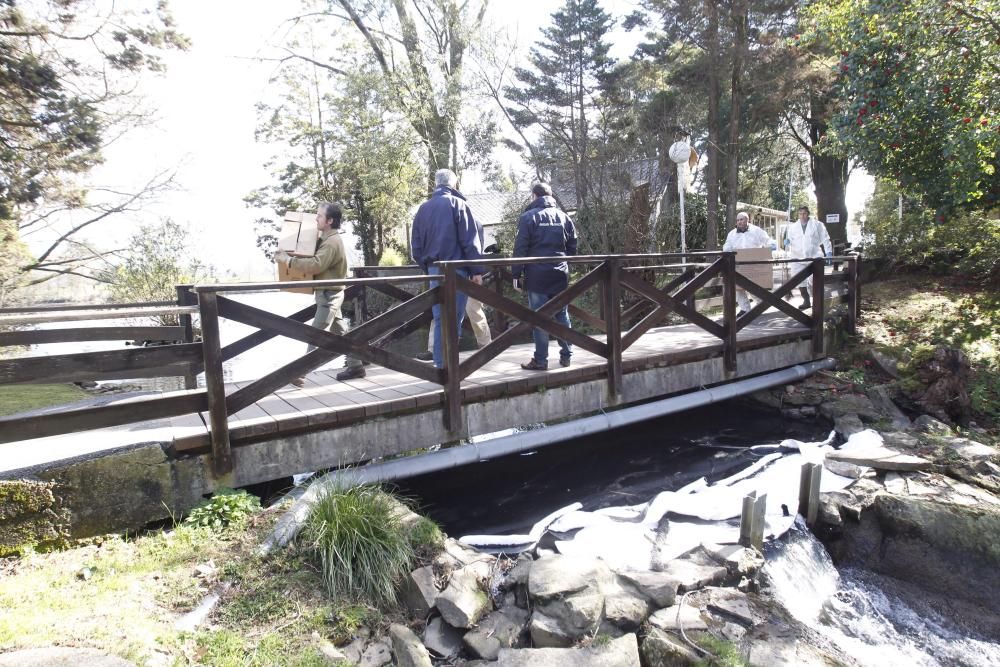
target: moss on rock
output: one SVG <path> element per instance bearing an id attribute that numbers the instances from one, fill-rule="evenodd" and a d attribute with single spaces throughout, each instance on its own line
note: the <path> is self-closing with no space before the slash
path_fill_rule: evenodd
<path id="1" fill-rule="evenodd" d="M 68 514 L 59 504 L 57 496 L 53 491 L 55 483 L 26 480 L 0 481 L 0 557 L 18 554 L 33 548 L 49 549 L 65 545 L 69 534 Z"/>

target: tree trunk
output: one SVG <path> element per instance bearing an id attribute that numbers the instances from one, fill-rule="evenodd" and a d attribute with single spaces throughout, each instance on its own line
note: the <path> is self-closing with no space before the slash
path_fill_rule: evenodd
<path id="1" fill-rule="evenodd" d="M 708 250 L 718 249 L 719 180 L 719 169 L 721 132 L 719 125 L 720 86 L 718 77 L 719 57 L 719 14 L 716 0 L 704 0 L 704 10 L 708 23 L 705 35 L 708 57 L 707 72 L 708 80 L 708 164 L 706 168 L 707 203 L 706 246 Z"/>
<path id="2" fill-rule="evenodd" d="M 816 153 L 816 148 L 828 129 L 826 120 L 829 116 L 832 100 L 829 96 L 819 97 L 814 95 L 810 99 L 810 140 L 812 147 L 810 151 L 810 167 L 817 198 L 816 219 L 825 223 L 832 240 L 837 247 L 846 243 L 846 230 L 848 218 L 846 203 L 846 188 L 849 176 L 847 158 Z M 828 215 L 838 215 L 838 221 L 827 223 Z"/>
<path id="3" fill-rule="evenodd" d="M 747 0 L 737 0 L 733 5 L 734 40 L 731 82 L 731 98 L 727 152 L 727 204 L 726 229 L 734 228 L 735 223 L 739 186 L 739 155 L 740 111 L 742 99 L 741 84 L 743 64 L 748 45 L 747 28 Z"/>

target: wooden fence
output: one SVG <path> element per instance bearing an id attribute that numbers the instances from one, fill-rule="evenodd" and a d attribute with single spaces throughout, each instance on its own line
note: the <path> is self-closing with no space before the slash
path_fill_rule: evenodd
<path id="1" fill-rule="evenodd" d="M 275 282 L 179 286 L 176 304 L 130 304 L 117 309 L 118 316 L 148 308 L 181 315 L 181 326 L 170 332 L 181 342 L 164 347 L 19 360 L 0 361 L 0 384 L 93 376 L 95 372 L 128 373 L 184 368 L 186 377 L 204 370 L 205 388 L 85 409 L 68 410 L 42 417 L 0 418 L 0 443 L 208 411 L 214 470 L 220 476 L 232 470 L 228 417 L 343 353 L 444 387 L 446 427 L 457 435 L 461 427 L 461 382 L 537 327 L 606 360 L 608 393 L 618 395 L 622 386 L 622 354 L 647 331 L 668 321 L 686 321 L 722 340 L 724 370 L 736 372 L 738 332 L 772 307 L 810 329 L 814 354 L 822 355 L 825 280 L 847 282 L 848 326 L 853 332 L 858 312 L 857 257 L 837 257 L 846 269 L 825 275 L 823 259 L 817 259 L 771 291 L 739 274 L 734 252 L 683 253 L 503 259 L 437 263 L 441 275 L 413 275 L 414 267 L 379 268 L 361 267 L 351 279 L 302 282 L 301 287 L 345 289 L 345 301 L 354 301 L 356 319 L 364 320 L 342 336 L 308 326 L 315 304 L 285 317 L 228 298 L 226 294 L 277 291 L 289 285 Z M 441 307 L 443 369 L 391 350 L 388 344 L 428 324 L 433 306 L 453 304 L 460 291 L 492 308 L 499 333 L 489 344 L 460 360 L 456 308 Z M 285 336 L 317 348 L 227 395 L 222 363 L 277 336 Z M 567 261 L 576 280 L 535 312 L 524 305 L 509 285 L 512 266 Z M 74 328 L 57 335 L 44 332 L 12 332 L 0 344 L 38 343 L 38 333 L 54 340 L 95 340 L 87 335 L 132 336 L 138 331 L 163 336 L 163 328 L 135 329 L 126 334 L 116 328 L 100 334 Z M 812 281 L 815 298 L 809 315 L 783 300 L 803 279 Z M 695 296 L 714 286 L 722 291 L 722 318 L 715 319 L 700 311 Z M 223 346 L 218 332 L 221 317 L 256 328 L 256 332 Z M 552 316 L 564 307 L 604 339 L 562 326 Z M 736 287 L 744 289 L 760 302 L 748 312 L 737 318 Z M 368 296 L 375 291 L 396 303 L 383 312 L 368 311 Z M 489 270 L 487 284 L 478 284 L 462 274 L 470 265 Z M 193 342 L 190 316 L 199 313 L 202 343 Z M 789 260 L 773 260 L 757 264 L 782 264 Z M 43 311 L 50 316 L 63 311 L 53 308 Z M 592 305 L 591 310 L 579 307 L 583 300 Z M 32 313 L 20 310 L 21 322 Z"/>

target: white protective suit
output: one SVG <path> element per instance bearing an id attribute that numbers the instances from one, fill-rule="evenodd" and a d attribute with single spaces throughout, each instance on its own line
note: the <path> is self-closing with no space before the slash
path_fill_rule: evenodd
<path id="1" fill-rule="evenodd" d="M 833 249 L 832 242 L 825 225 L 814 218 L 809 218 L 804 231 L 801 222 L 797 220 L 788 224 L 785 229 L 785 247 L 791 259 L 806 259 L 826 256 L 831 258 Z M 790 270 L 793 275 L 809 266 L 809 262 L 796 262 L 790 264 Z M 812 280 L 808 278 L 802 283 L 812 297 Z M 825 252 L 821 250 L 821 244 Z"/>
<path id="2" fill-rule="evenodd" d="M 770 248 L 773 252 L 776 248 L 776 244 L 762 228 L 750 223 L 746 231 L 741 233 L 737 228 L 732 229 L 728 234 L 723 246 L 723 251 L 733 251 L 751 248 Z M 749 311 L 751 306 L 747 292 L 740 288 L 736 288 L 736 295 L 739 311 Z"/>

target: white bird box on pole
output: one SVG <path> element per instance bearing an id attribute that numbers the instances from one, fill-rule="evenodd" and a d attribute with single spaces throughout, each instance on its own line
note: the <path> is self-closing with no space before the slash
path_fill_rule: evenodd
<path id="1" fill-rule="evenodd" d="M 686 180 L 689 160 L 692 156 L 692 148 L 686 140 L 679 140 L 671 145 L 668 152 L 669 157 L 677 166 L 677 178 L 679 202 L 680 234 L 681 251 L 686 254 L 686 242 L 685 200 Z"/>

